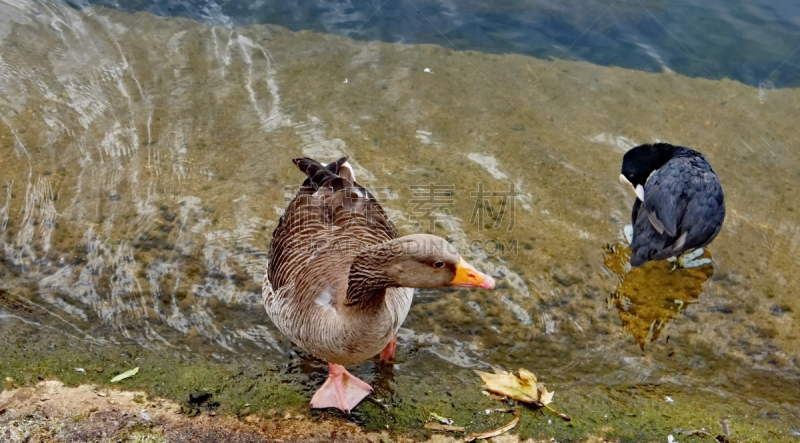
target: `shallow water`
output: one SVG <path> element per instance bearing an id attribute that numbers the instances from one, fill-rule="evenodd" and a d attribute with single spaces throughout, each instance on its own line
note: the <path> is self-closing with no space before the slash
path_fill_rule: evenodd
<path id="1" fill-rule="evenodd" d="M 277 0 L 168 0 L 162 1 L 66 0 L 77 7 L 102 6 L 128 11 L 145 11 L 161 16 L 180 16 L 215 25 L 277 24 L 293 30 L 311 30 L 364 40 L 414 44 L 429 43 L 446 47 L 495 53 L 514 53 L 546 58 L 553 57 L 657 72 L 668 69 L 690 76 L 714 79 L 729 78 L 753 85 L 799 86 L 800 82 L 800 65 L 797 58 L 786 58 L 800 43 L 800 4 L 785 0 L 672 0 L 580 0 L 574 1 L 528 0 L 480 1 L 423 0 L 390 2 L 366 0 L 289 2 Z"/>
<path id="2" fill-rule="evenodd" d="M 145 347 L 171 358 L 201 354 L 220 361 L 291 365 L 292 348 L 269 321 L 260 304 L 260 288 L 271 232 L 290 194 L 303 179 L 290 159 L 307 155 L 326 162 L 350 154 L 359 181 L 374 188 L 401 232 L 432 231 L 458 244 L 470 262 L 499 278 L 495 292 L 458 290 L 419 291 L 399 338 L 398 363 L 390 376 L 370 362 L 355 370 L 369 382 L 384 383 L 461 383 L 466 369 L 527 367 L 563 391 L 589 386 L 668 386 L 779 411 L 775 426 L 787 433 L 798 421 L 800 362 L 796 260 L 800 247 L 796 190 L 800 177 L 797 124 L 800 90 L 759 88 L 728 80 L 693 79 L 669 71 L 650 73 L 573 61 L 455 51 L 437 46 L 369 42 L 269 25 L 233 27 L 99 8 L 76 9 L 53 2 L 0 2 L 0 224 L 0 330 L 7 345 L 19 337 L 60 337 L 72 344 Z M 664 262 L 631 271 L 624 266 L 626 249 L 621 232 L 629 217 L 632 195 L 617 182 L 622 154 L 633 145 L 657 140 L 690 146 L 705 153 L 722 180 L 729 212 L 723 230 L 708 250 L 714 266 L 672 272 Z M 322 366 L 316 361 L 309 370 L 322 377 Z M 436 221 L 425 218 L 435 208 Z"/>

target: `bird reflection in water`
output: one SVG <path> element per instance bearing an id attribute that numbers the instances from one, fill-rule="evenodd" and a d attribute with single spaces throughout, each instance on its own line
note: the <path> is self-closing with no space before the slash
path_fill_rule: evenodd
<path id="1" fill-rule="evenodd" d="M 646 343 L 651 343 L 658 339 L 660 334 L 669 321 L 689 305 L 695 303 L 703 291 L 702 284 L 714 274 L 713 262 L 694 268 L 676 268 L 673 263 L 665 260 L 651 261 L 639 268 L 631 268 L 630 263 L 631 250 L 626 242 L 606 246 L 605 257 L 605 266 L 618 276 L 619 282 L 614 292 L 608 299 L 609 303 L 614 305 L 618 311 L 625 332 L 632 335 L 643 351 Z M 707 247 L 701 258 L 712 258 Z"/>

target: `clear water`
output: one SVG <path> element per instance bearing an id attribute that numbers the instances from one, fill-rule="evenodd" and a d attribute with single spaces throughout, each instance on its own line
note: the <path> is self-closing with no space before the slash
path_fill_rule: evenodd
<path id="1" fill-rule="evenodd" d="M 424 0 L 395 2 L 379 1 L 328 1 L 302 2 L 233 0 L 214 2 L 175 0 L 155 2 L 147 1 L 71 0 L 67 3 L 79 7 L 102 5 L 127 11 L 147 11 L 160 16 L 180 16 L 216 25 L 278 24 L 293 30 L 311 30 L 364 40 L 415 44 L 430 43 L 461 50 L 532 55 L 541 58 L 555 57 L 657 72 L 665 68 L 688 75 L 714 79 L 729 78 L 757 86 L 763 81 L 778 86 L 798 86 L 800 67 L 796 58 L 786 58 L 800 43 L 800 4 L 789 1 L 648 1 L 626 0 L 556 1 L 549 0 L 496 2 Z"/>
<path id="2" fill-rule="evenodd" d="M 303 154 L 326 162 L 349 153 L 360 181 L 376 189 L 402 233 L 429 229 L 460 245 L 469 261 L 499 278 L 495 292 L 457 290 L 420 291 L 399 338 L 399 377 L 446 376 L 452 368 L 527 367 L 561 387 L 671 384 L 740 401 L 743 395 L 771 405 L 798 404 L 800 371 L 798 279 L 800 154 L 796 117 L 800 103 L 797 74 L 800 12 L 795 4 L 595 2 L 585 6 L 559 2 L 461 3 L 315 4 L 290 8 L 264 2 L 128 4 L 121 12 L 103 2 L 73 5 L 50 1 L 0 1 L 0 274 L 2 334 L 8 344 L 17 336 L 57 335 L 78 342 L 140 346 L 174 356 L 198 352 L 225 361 L 285 362 L 292 351 L 260 307 L 260 288 L 270 236 L 290 192 L 303 179 L 290 160 Z M 722 180 L 729 210 L 724 229 L 708 251 L 716 263 L 703 269 L 671 271 L 664 262 L 629 271 L 621 233 L 633 198 L 617 181 L 622 153 L 635 144 L 657 140 L 686 145 L 706 153 Z M 432 183 L 453 196 L 432 202 L 421 188 Z M 513 187 L 519 194 L 513 206 L 501 196 Z M 423 213 L 436 206 L 437 223 L 429 224 Z M 476 203 L 480 188 L 492 194 Z"/>

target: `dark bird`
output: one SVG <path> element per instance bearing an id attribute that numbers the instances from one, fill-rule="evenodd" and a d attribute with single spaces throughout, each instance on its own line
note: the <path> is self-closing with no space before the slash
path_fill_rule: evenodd
<path id="1" fill-rule="evenodd" d="M 409 312 L 414 288 L 434 288 L 448 286 L 494 288 L 494 280 L 474 268 L 461 258 L 453 246 L 440 237 L 424 234 L 417 234 L 400 237 L 395 228 L 371 193 L 356 182 L 353 171 L 344 158 L 325 166 L 308 157 L 293 161 L 307 177 L 282 216 L 273 234 L 262 290 L 266 312 L 278 329 L 300 348 L 328 362 L 331 375 L 310 401 L 313 408 L 335 407 L 348 412 L 373 390 L 369 385 L 349 373 L 342 365 L 359 363 L 380 353 L 381 360 L 389 360 L 395 355 L 397 331 Z"/>
<path id="2" fill-rule="evenodd" d="M 632 209 L 633 238 L 629 240 L 631 244 L 631 266 L 639 267 L 652 260 L 676 259 L 681 267 L 694 267 L 710 263 L 710 259 L 695 259 L 703 254 L 702 248 L 709 244 L 720 232 L 726 213 L 724 198 L 719 178 L 701 153 L 691 149 L 664 143 L 639 145 L 626 153 L 623 158 L 620 181 L 632 187 L 637 196 Z"/>

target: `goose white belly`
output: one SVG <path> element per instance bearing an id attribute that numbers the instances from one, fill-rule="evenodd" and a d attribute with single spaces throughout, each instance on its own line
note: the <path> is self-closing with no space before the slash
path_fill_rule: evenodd
<path id="1" fill-rule="evenodd" d="M 337 309 L 331 302 L 333 297 L 320 297 L 312 303 L 299 303 L 292 293 L 293 289 L 291 285 L 284 286 L 276 292 L 272 290 L 271 283 L 265 278 L 262 292 L 264 305 L 267 313 L 278 329 L 300 348 L 328 362 L 344 365 L 362 362 L 379 354 L 397 332 L 408 314 L 413 296 L 413 288 L 387 288 L 384 302 L 378 310 L 366 311 L 354 307 Z"/>

